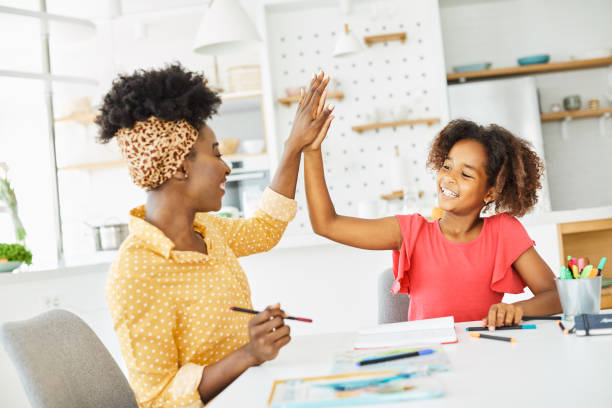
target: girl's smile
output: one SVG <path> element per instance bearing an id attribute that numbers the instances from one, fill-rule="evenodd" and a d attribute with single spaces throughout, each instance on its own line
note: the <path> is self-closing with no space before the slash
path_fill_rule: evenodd
<path id="1" fill-rule="evenodd" d="M 474 212 L 478 214 L 487 201 L 487 197 L 490 193 L 485 169 L 487 164 L 487 154 L 483 145 L 477 141 L 470 139 L 463 139 L 454 144 L 438 172 L 437 178 L 439 205 L 442 210 L 461 214 Z"/>

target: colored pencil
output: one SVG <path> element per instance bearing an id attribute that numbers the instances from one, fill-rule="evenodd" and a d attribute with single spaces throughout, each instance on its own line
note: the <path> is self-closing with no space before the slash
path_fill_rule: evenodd
<path id="1" fill-rule="evenodd" d="M 494 340 L 509 342 L 513 343 L 517 341 L 516 338 L 507 337 L 499 336 L 495 336 L 479 333 L 472 332 L 469 336 L 477 338 L 482 338 Z"/>
<path id="2" fill-rule="evenodd" d="M 509 330 L 530 329 L 535 329 L 537 325 L 529 324 L 527 325 L 523 325 L 505 326 L 497 327 L 496 326 L 495 331 L 500 330 Z M 482 327 L 479 326 L 475 327 L 466 327 L 466 331 L 489 331 L 488 327 Z"/>
<path id="3" fill-rule="evenodd" d="M 358 366 L 362 366 L 390 361 L 406 358 L 419 356 L 422 355 L 426 355 L 434 353 L 434 350 L 430 349 L 426 349 L 417 351 L 398 354 L 387 356 L 370 358 L 362 360 L 357 363 Z"/>
<path id="4" fill-rule="evenodd" d="M 560 316 L 531 316 L 525 315 L 527 316 L 523 316 L 522 319 L 523 321 L 534 320 L 562 320 L 564 319 Z"/>
<path id="5" fill-rule="evenodd" d="M 558 321 L 557 322 L 557 323 L 564 334 L 569 334 L 569 329 L 568 331 L 560 320 Z"/>
<path id="6" fill-rule="evenodd" d="M 239 307 L 235 307 L 233 306 L 229 308 L 231 309 L 229 310 L 240 312 L 252 314 L 257 314 L 261 312 L 253 310 L 252 310 Z M 287 316 L 285 319 L 289 319 L 304 322 L 313 323 L 312 319 L 300 317 Z"/>

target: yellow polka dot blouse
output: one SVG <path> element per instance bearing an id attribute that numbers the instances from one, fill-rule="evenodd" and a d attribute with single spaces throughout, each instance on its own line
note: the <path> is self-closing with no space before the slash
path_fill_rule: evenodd
<path id="1" fill-rule="evenodd" d="M 251 307 L 249 282 L 236 258 L 270 250 L 280 239 L 289 221 L 295 216 L 297 203 L 267 188 L 263 195 L 260 207 L 251 219 L 228 219 L 205 213 L 197 213 L 193 228 L 202 234 L 208 249 L 208 255 L 190 251 L 173 251 L 174 243 L 158 229 L 144 220 L 145 206 L 139 207 L 131 211 L 129 235 L 112 265 L 107 282 L 106 295 L 115 329 L 129 374 L 129 380 L 141 408 L 164 407 L 202 407 L 198 391 L 204 366 L 214 363 L 248 342 L 248 320 L 253 316 L 229 311 L 230 306 Z"/>

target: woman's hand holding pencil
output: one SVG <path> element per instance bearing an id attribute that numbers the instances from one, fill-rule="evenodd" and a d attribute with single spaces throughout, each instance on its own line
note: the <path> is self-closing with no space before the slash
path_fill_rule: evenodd
<path id="1" fill-rule="evenodd" d="M 280 303 L 272 306 L 268 306 L 264 311 L 258 313 L 250 320 L 248 325 L 250 341 L 244 347 L 247 352 L 253 359 L 253 365 L 259 365 L 266 361 L 274 359 L 278 354 L 280 349 L 290 342 L 290 327 L 284 324 L 284 319 L 287 315 L 280 307 Z"/>
<path id="2" fill-rule="evenodd" d="M 239 307 L 232 306 L 229 310 L 240 312 L 253 314 L 257 314 L 261 312 L 259 312 L 255 310 L 247 309 Z M 287 319 L 294 320 L 303 322 L 312 323 L 312 319 L 301 317 L 288 316 L 285 312 L 285 314 L 282 318 Z"/>

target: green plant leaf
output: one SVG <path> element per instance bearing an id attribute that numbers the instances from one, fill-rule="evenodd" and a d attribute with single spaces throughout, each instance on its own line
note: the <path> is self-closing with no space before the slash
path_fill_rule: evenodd
<path id="1" fill-rule="evenodd" d="M 6 259 L 9 261 L 20 261 L 24 262 L 30 266 L 32 259 L 32 253 L 28 250 L 21 244 L 0 244 L 0 259 Z"/>

